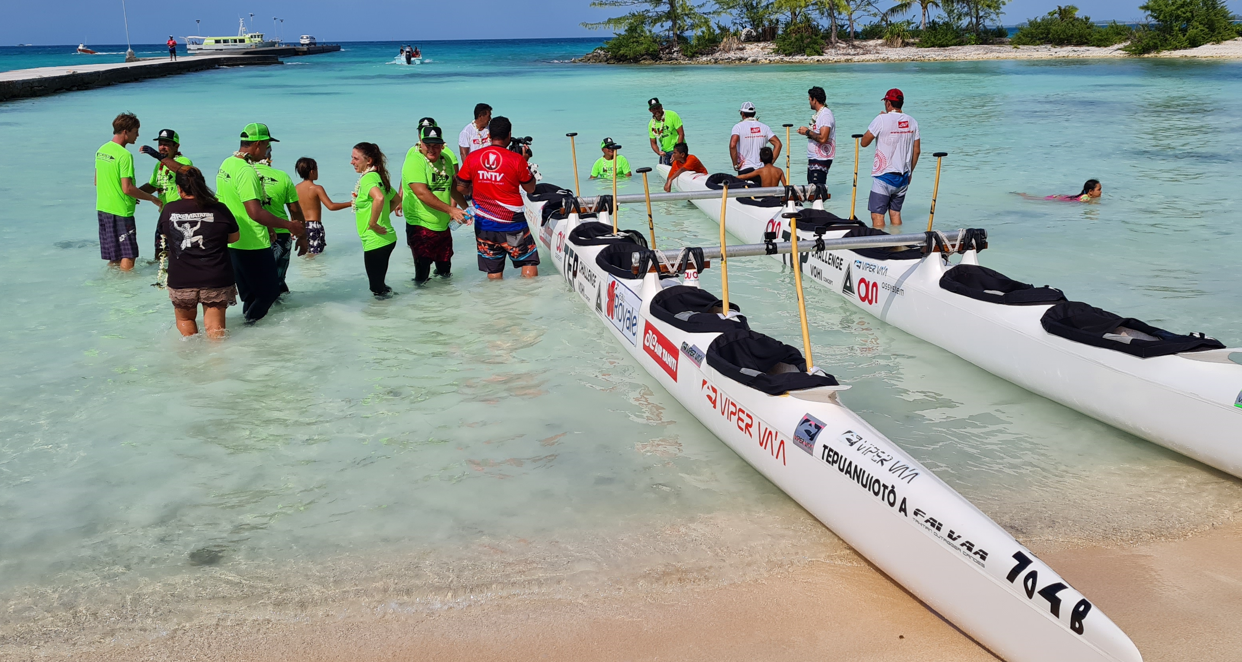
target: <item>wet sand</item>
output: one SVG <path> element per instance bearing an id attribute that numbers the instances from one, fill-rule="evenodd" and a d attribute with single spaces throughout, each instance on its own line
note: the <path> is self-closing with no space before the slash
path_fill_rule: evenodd
<path id="1" fill-rule="evenodd" d="M 232 662 L 406 660 L 795 660 L 813 659 L 958 661 L 991 660 L 996 658 L 853 554 L 832 562 L 810 562 L 731 584 L 699 583 L 692 577 L 665 577 L 653 590 L 634 586 L 567 598 L 513 596 L 460 602 L 418 613 L 389 604 L 341 604 L 340 613 L 311 616 L 273 611 L 267 618 L 250 612 L 243 619 L 224 611 L 196 622 L 138 636 L 122 634 L 67 646 L 0 646 L 0 658 L 8 660 L 228 660 Z M 1036 551 L 1130 635 L 1149 662 L 1181 660 L 1234 660 L 1242 646 L 1242 523 L 1235 523 L 1180 540 L 1153 542 L 1125 548 L 1097 547 Z"/>

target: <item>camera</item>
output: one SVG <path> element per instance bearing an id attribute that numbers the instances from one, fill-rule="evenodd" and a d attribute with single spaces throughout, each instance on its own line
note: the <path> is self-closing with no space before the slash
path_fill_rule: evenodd
<path id="1" fill-rule="evenodd" d="M 529 136 L 525 137 L 511 137 L 508 149 L 511 151 L 528 158 L 534 155 L 530 148 L 533 138 Z"/>

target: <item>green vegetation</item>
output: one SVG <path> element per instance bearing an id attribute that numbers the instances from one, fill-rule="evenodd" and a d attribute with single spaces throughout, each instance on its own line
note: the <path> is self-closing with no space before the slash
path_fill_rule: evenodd
<path id="1" fill-rule="evenodd" d="M 1021 26 L 1009 43 L 1016 45 L 1092 46 L 1105 47 L 1129 41 L 1131 37 L 1132 29 L 1114 22 L 1105 27 L 1095 25 L 1088 16 L 1077 16 L 1078 8 L 1072 5 L 1058 7 L 1043 17 L 1028 20 L 1026 24 Z"/>
<path id="2" fill-rule="evenodd" d="M 649 31 L 642 21 L 633 21 L 625 27 L 624 31 L 606 42 L 602 48 L 614 61 L 623 62 L 636 62 L 646 59 L 657 59 L 660 54 L 660 43 L 656 36 Z"/>
<path id="3" fill-rule="evenodd" d="M 1233 24 L 1231 15 L 1223 0 L 1149 0 L 1139 7 L 1148 17 L 1151 22 L 1137 29 L 1125 50 L 1133 54 L 1142 54 L 1170 50 L 1193 48 L 1210 43 L 1219 43 L 1239 36 L 1239 27 Z"/>
<path id="4" fill-rule="evenodd" d="M 793 22 L 786 23 L 774 41 L 774 50 L 777 54 L 789 56 L 796 55 L 804 55 L 811 56 L 822 55 L 824 51 L 824 39 L 819 28 L 807 18 L 803 17 Z"/>

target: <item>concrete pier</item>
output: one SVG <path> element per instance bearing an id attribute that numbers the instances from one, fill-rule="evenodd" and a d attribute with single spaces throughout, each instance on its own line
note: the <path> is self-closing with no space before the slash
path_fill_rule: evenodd
<path id="1" fill-rule="evenodd" d="M 91 64 L 47 67 L 0 72 L 0 102 L 93 88 L 148 79 L 214 69 L 222 67 L 276 65 L 281 64 L 280 58 L 322 53 L 340 50 L 340 46 L 326 44 L 312 47 L 292 46 L 251 50 L 243 54 L 205 54 L 181 56 L 174 62 L 164 58 L 151 58 L 132 63 Z"/>

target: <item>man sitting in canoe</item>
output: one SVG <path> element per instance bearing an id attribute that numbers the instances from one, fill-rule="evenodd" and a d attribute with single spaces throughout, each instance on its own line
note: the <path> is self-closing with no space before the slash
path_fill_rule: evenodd
<path id="1" fill-rule="evenodd" d="M 697 157 L 688 153 L 688 145 L 684 142 L 679 142 L 673 148 L 671 153 L 672 159 L 672 167 L 667 177 L 664 188 L 665 192 L 670 192 L 673 180 L 683 171 L 688 171 L 707 175 L 707 170 Z"/>

